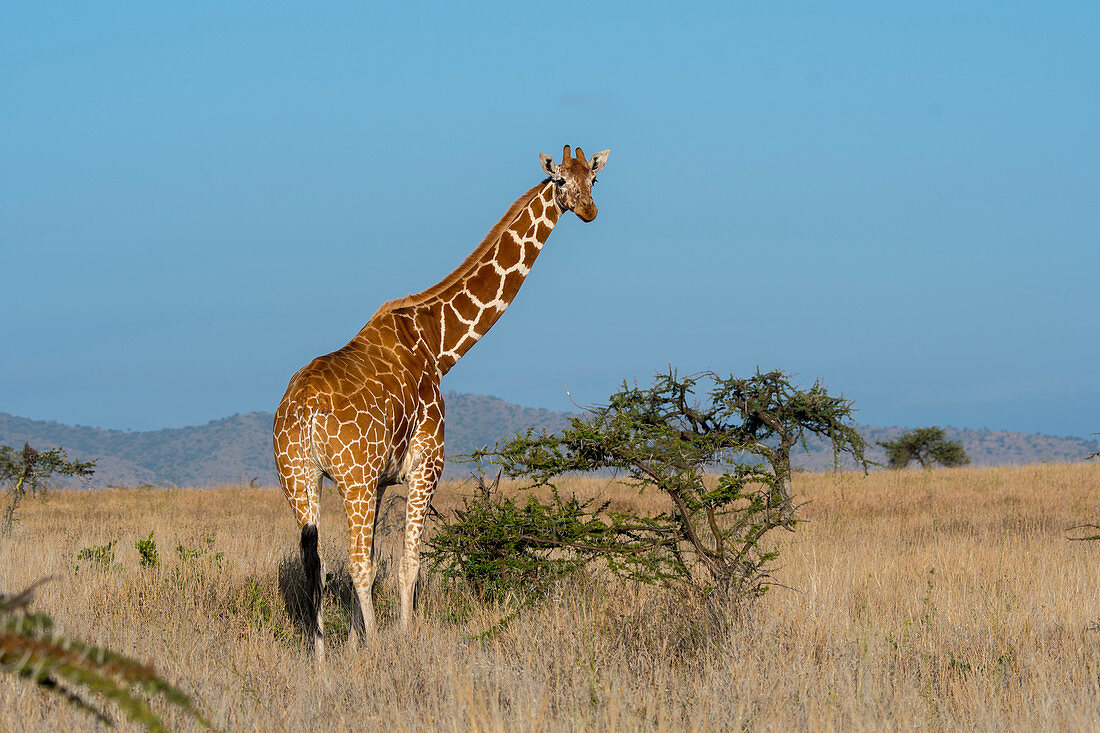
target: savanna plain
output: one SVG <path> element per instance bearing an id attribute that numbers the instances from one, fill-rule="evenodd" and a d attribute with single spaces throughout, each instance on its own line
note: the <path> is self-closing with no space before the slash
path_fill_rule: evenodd
<path id="1" fill-rule="evenodd" d="M 0 591 L 16 591 L 47 575 L 52 578 L 36 592 L 34 607 L 51 615 L 65 633 L 152 663 L 167 679 L 193 695 L 199 708 L 222 730 L 868 730 L 1099 730 L 1100 722 L 1100 542 L 1072 541 L 1075 525 L 1100 523 L 1100 463 L 796 475 L 793 489 L 803 505 L 796 531 L 774 534 L 780 552 L 772 588 L 721 632 L 703 614 L 655 587 L 624 583 L 599 570 L 566 580 L 487 639 L 477 636 L 515 608 L 514 600 L 486 606 L 462 588 L 428 574 L 422 585 L 416 623 L 407 637 L 397 627 L 395 551 L 401 534 L 401 486 L 389 491 L 382 531 L 382 565 L 375 593 L 382 631 L 353 650 L 345 641 L 350 598 L 344 513 L 334 487 L 326 486 L 320 530 L 324 562 L 331 577 L 326 593 L 327 660 L 315 667 L 289 612 L 300 580 L 296 526 L 280 491 L 271 489 L 56 491 L 22 505 L 14 534 L 0 540 Z M 92 729 L 96 721 L 17 679 L 0 678 L 0 725 L 5 731 Z M 561 490 L 656 510 L 658 500 L 605 479 L 563 480 Z M 441 486 L 434 505 L 446 514 L 472 487 L 455 483 Z M 160 557 L 156 567 L 143 567 L 134 544 L 152 533 Z M 171 728 L 190 729 L 195 722 L 159 707 Z M 78 560 L 82 550 L 114 541 L 109 554 Z"/>

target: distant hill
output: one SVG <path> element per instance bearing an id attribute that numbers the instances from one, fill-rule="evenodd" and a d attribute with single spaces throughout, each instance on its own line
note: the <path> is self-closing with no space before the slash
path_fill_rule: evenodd
<path id="1" fill-rule="evenodd" d="M 39 448 L 64 447 L 71 457 L 98 460 L 92 486 L 137 486 L 142 485 L 206 487 L 254 482 L 263 486 L 276 485 L 270 438 L 272 413 L 254 412 L 213 421 L 201 426 L 139 432 L 119 431 L 33 420 L 0 413 L 0 444 L 19 447 L 26 441 Z M 446 396 L 448 456 L 460 455 L 532 427 L 553 432 L 569 425 L 569 414 L 514 405 L 493 397 L 449 392 Z M 994 431 L 944 428 L 949 438 L 961 441 L 976 465 L 1011 465 L 1045 461 L 1064 462 L 1080 461 L 1100 448 L 1096 440 Z M 795 458 L 796 465 L 809 470 L 826 470 L 832 466 L 832 455 L 823 442 L 813 442 L 808 455 L 800 452 Z M 906 428 L 869 426 L 859 428 L 872 446 L 871 458 L 884 463 L 884 453 L 873 443 L 899 435 Z M 449 460 L 444 477 L 455 478 L 465 475 L 469 468 Z"/>
<path id="2" fill-rule="evenodd" d="M 113 430 L 33 420 L 0 413 L 0 445 L 22 446 L 25 441 L 39 448 L 64 447 L 71 458 L 98 459 L 92 486 L 128 486 L 151 485 L 204 487 L 255 482 L 262 486 L 277 486 L 271 443 L 272 412 L 255 412 L 228 417 L 199 426 L 138 432 Z M 531 427 L 554 432 L 568 425 L 568 414 L 541 409 L 520 407 L 494 397 L 455 393 L 445 395 L 447 411 L 446 442 L 448 456 L 461 455 Z M 444 476 L 457 477 L 465 475 L 469 469 L 449 460 Z"/>
<path id="3" fill-rule="evenodd" d="M 1071 462 L 1082 461 L 1100 448 L 1100 442 L 1074 437 L 1060 437 L 983 429 L 979 430 L 944 427 L 945 437 L 962 443 L 973 464 L 979 466 L 1018 465 L 1043 462 Z M 879 463 L 886 463 L 885 451 L 877 445 L 877 441 L 892 440 L 911 428 L 899 427 L 859 426 L 859 430 L 870 446 L 868 457 Z M 827 470 L 833 467 L 833 454 L 823 441 L 809 442 L 810 453 L 791 459 L 800 467 L 810 470 Z M 850 461 L 844 465 L 851 467 Z"/>
<path id="4" fill-rule="evenodd" d="M 256 412 L 228 417 L 199 426 L 138 432 L 112 430 L 31 420 L 0 413 L 0 445 L 21 446 L 25 441 L 38 448 L 65 447 L 70 457 L 98 460 L 92 483 L 97 486 L 134 486 L 147 484 L 173 486 L 211 486 L 232 483 L 248 483 L 254 476 L 260 485 L 273 485 L 275 481 L 270 433 L 273 414 Z"/>

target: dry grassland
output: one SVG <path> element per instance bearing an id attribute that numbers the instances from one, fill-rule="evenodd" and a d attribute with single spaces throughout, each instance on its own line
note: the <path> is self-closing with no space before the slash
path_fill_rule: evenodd
<path id="1" fill-rule="evenodd" d="M 737 729 L 1100 730 L 1100 631 L 1090 629 L 1100 621 L 1100 542 L 1070 542 L 1066 530 L 1074 524 L 1100 521 L 1100 461 L 1089 464 L 796 476 L 795 490 L 808 504 L 797 532 L 783 534 L 778 580 L 792 588 L 773 588 L 727 638 L 708 638 L 695 614 L 683 612 L 653 588 L 625 585 L 600 575 L 573 580 L 486 642 L 467 638 L 489 626 L 502 609 L 486 609 L 437 582 L 426 583 L 415 629 L 408 639 L 394 630 L 396 572 L 379 574 L 383 632 L 353 652 L 336 630 L 346 624 L 346 528 L 334 490 L 325 499 L 321 536 L 325 561 L 336 577 L 329 602 L 330 655 L 323 668 L 313 668 L 292 627 L 281 592 L 296 580 L 298 533 L 280 491 L 251 489 L 54 492 L 46 502 L 27 501 L 14 537 L 0 539 L 0 589 L 16 590 L 47 574 L 55 578 L 37 594 L 37 607 L 51 614 L 67 632 L 154 663 L 170 680 L 191 691 L 212 720 L 223 730 L 486 730 Z M 6 676 L 0 683 L 0 727 L 6 730 L 62 730 L 91 728 L 90 719 Z M 74 558 L 82 548 L 117 540 L 115 566 L 104 570 Z M 152 531 L 161 553 L 160 568 L 141 569 L 132 543 Z M 636 496 L 604 481 L 586 480 L 564 487 L 637 501 Z M 456 504 L 458 488 L 443 488 L 439 507 Z M 182 560 L 177 544 L 197 554 Z M 188 724 L 167 711 L 174 728 Z"/>

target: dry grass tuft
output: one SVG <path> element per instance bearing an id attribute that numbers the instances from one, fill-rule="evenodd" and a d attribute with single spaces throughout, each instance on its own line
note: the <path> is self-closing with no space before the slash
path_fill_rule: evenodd
<path id="1" fill-rule="evenodd" d="M 461 590 L 426 581 L 416 627 L 408 639 L 396 632 L 396 567 L 384 567 L 376 593 L 383 631 L 354 652 L 344 643 L 353 596 L 346 570 L 346 524 L 334 490 L 324 499 L 320 539 L 330 581 L 326 599 L 331 657 L 323 668 L 312 667 L 294 622 L 300 576 L 295 525 L 279 491 L 255 489 L 59 492 L 26 506 L 13 536 L 0 539 L 0 589 L 16 590 L 47 574 L 57 578 L 38 592 L 36 603 L 63 631 L 155 665 L 164 676 L 193 697 L 215 725 L 227 730 L 338 729 L 735 729 L 1100 729 L 1100 633 L 1093 629 L 1100 620 L 1100 542 L 1070 542 L 1066 530 L 1100 519 L 1100 464 L 1088 464 L 795 476 L 806 522 L 782 536 L 779 581 L 797 590 L 775 588 L 729 633 L 715 635 L 703 620 L 653 588 L 621 584 L 600 574 L 573 579 L 488 641 L 470 640 L 509 609 L 482 607 Z M 14 679 L 0 679 L 0 729 L 86 729 L 89 719 Z M 655 500 L 602 479 L 563 482 L 563 489 L 653 508 Z M 75 559 L 82 548 L 117 540 L 115 564 L 105 567 Z M 152 530 L 161 554 L 158 568 L 141 568 L 133 544 Z M 445 485 L 436 503 L 442 511 L 458 502 L 459 488 Z M 395 548 L 401 524 L 397 513 L 383 542 Z M 158 710 L 172 726 L 187 727 L 187 721 L 170 710 Z"/>

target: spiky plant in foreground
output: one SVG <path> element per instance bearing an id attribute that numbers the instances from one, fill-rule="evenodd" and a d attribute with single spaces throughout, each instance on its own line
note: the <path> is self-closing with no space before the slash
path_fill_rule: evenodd
<path id="1" fill-rule="evenodd" d="M 152 731 L 166 730 L 164 723 L 147 702 L 147 697 L 159 697 L 182 710 L 205 728 L 213 727 L 196 709 L 189 697 L 166 681 L 151 667 L 117 653 L 55 633 L 50 616 L 29 610 L 34 589 L 48 579 L 42 579 L 15 596 L 0 595 L 0 669 L 37 685 L 39 689 L 59 695 L 71 704 L 108 725 L 113 725 L 111 717 L 79 693 L 89 693 L 114 703 L 133 721 Z"/>
<path id="2" fill-rule="evenodd" d="M 1100 533 L 1096 534 L 1089 534 L 1089 532 L 1095 532 L 1100 530 L 1100 525 L 1094 524 L 1081 524 L 1070 527 L 1068 531 L 1073 532 L 1085 533 L 1081 536 L 1071 536 L 1067 538 L 1076 541 L 1100 541 Z"/>

